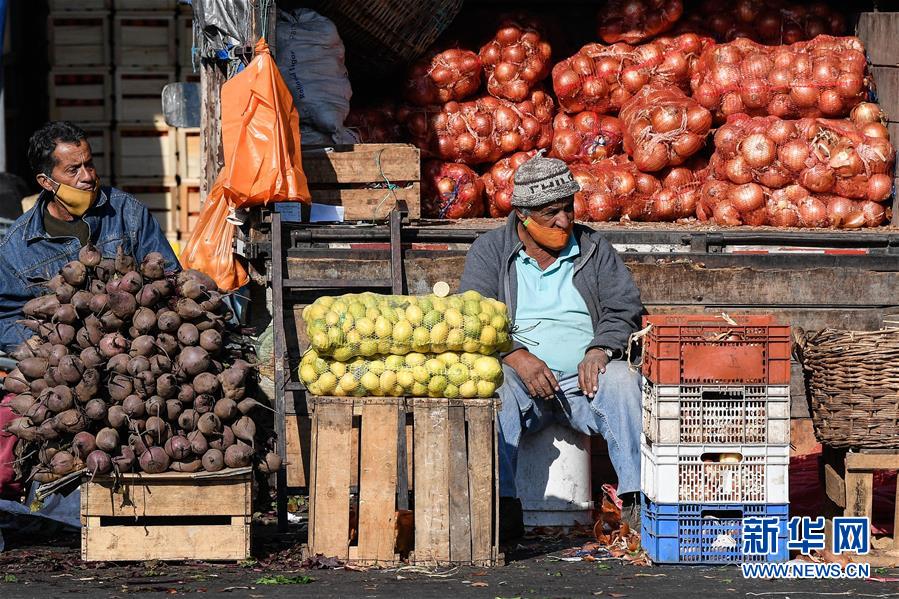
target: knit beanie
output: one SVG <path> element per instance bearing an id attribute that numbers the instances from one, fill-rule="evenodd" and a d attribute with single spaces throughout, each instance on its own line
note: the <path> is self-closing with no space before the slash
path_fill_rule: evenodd
<path id="1" fill-rule="evenodd" d="M 514 176 L 514 186 L 511 201 L 512 206 L 520 208 L 532 208 L 545 205 L 573 195 L 581 189 L 566 163 L 558 159 L 543 157 L 541 152 L 520 166 Z"/>

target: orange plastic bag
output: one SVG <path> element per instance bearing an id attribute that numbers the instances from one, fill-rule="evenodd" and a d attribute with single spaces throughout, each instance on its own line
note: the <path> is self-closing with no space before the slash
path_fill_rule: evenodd
<path id="1" fill-rule="evenodd" d="M 222 174 L 222 184 L 232 204 L 239 209 L 290 200 L 311 203 L 311 198 L 306 177 L 302 168 L 299 116 L 290 93 L 264 40 L 260 39 L 255 48 L 255 56 L 245 69 L 223 84 L 221 92 L 222 133 L 225 165 Z"/>
<path id="2" fill-rule="evenodd" d="M 204 272 L 213 278 L 220 289 L 224 291 L 232 291 L 248 283 L 249 277 L 246 269 L 235 257 L 232 247 L 236 226 L 227 220 L 230 211 L 229 200 L 220 175 L 204 202 L 196 227 L 182 253 L 180 259 L 182 266 Z"/>

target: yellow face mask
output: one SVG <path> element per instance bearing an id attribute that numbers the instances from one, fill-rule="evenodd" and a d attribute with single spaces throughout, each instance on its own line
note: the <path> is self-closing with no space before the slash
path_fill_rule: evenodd
<path id="1" fill-rule="evenodd" d="M 49 180 L 57 184 L 57 188 L 54 194 L 56 200 L 62 204 L 70 214 L 76 217 L 82 216 L 90 207 L 94 203 L 99 191 L 99 181 L 95 182 L 93 189 L 89 190 L 82 190 L 65 184 L 59 183 L 48 177 Z"/>

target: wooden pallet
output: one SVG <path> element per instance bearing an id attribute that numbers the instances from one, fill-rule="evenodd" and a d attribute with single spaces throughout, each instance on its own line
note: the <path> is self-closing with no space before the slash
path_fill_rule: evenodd
<path id="1" fill-rule="evenodd" d="M 47 20 L 48 32 L 48 58 L 52 66 L 105 66 L 110 64 L 110 49 L 109 36 L 110 20 L 108 11 L 66 11 L 50 14 Z"/>
<path id="2" fill-rule="evenodd" d="M 178 0 L 114 0 L 114 6 L 117 11 L 173 11 L 177 9 Z"/>
<path id="3" fill-rule="evenodd" d="M 51 69 L 48 79 L 49 105 L 50 119 L 55 120 L 67 120 L 79 123 L 92 122 L 104 122 L 112 120 L 112 79 L 109 69 L 104 67 L 63 67 Z"/>
<path id="4" fill-rule="evenodd" d="M 130 194 L 147 207 L 150 213 L 157 221 L 163 233 L 177 239 L 178 230 L 178 187 L 173 183 L 168 183 L 155 179 L 127 179 L 117 178 L 115 186 Z"/>
<path id="5" fill-rule="evenodd" d="M 49 0 L 49 9 L 51 13 L 63 11 L 93 11 L 108 10 L 110 7 L 110 0 Z"/>
<path id="6" fill-rule="evenodd" d="M 132 13 L 116 13 L 113 19 L 114 45 L 114 64 L 121 66 L 151 66 L 172 67 L 176 66 L 176 37 L 175 14 L 164 12 L 148 12 Z"/>
<path id="7" fill-rule="evenodd" d="M 368 220 L 385 220 L 397 201 L 406 201 L 409 218 L 420 218 L 420 149 L 408 144 L 358 144 L 326 148 L 309 148 L 303 150 L 303 168 L 308 178 L 313 203 L 342 207 L 345 221 Z M 396 185 L 395 190 L 387 189 L 388 185 Z M 309 217 L 304 212 L 304 221 Z"/>
<path id="8" fill-rule="evenodd" d="M 193 35 L 193 20 L 190 14 L 185 15 L 181 14 L 176 18 L 177 36 L 177 63 L 180 68 L 192 71 L 193 65 L 192 57 Z"/>
<path id="9" fill-rule="evenodd" d="M 201 207 L 199 182 L 193 183 L 186 183 L 182 182 L 179 186 L 178 194 L 179 196 L 178 207 L 178 229 L 182 242 L 188 241 L 195 228 Z"/>
<path id="10" fill-rule="evenodd" d="M 112 154 L 111 133 L 112 129 L 110 123 L 82 123 L 81 125 L 87 135 L 87 140 L 90 146 L 94 165 L 102 184 L 108 184 L 112 175 Z"/>
<path id="11" fill-rule="evenodd" d="M 176 131 L 177 140 L 178 168 L 178 174 L 182 183 L 199 184 L 201 174 L 201 155 L 200 150 L 201 132 L 200 128 L 178 128 Z"/>
<path id="12" fill-rule="evenodd" d="M 150 124 L 128 124 L 118 123 L 113 134 L 113 139 L 115 172 L 117 179 L 129 179 L 133 178 L 154 179 L 165 185 L 174 185 L 176 172 L 176 145 L 174 129 L 169 127 Z"/>
<path id="13" fill-rule="evenodd" d="M 81 485 L 82 559 L 86 561 L 201 560 L 243 560 L 250 556 L 252 501 L 251 468 L 242 468 L 209 473 L 124 474 L 118 482 L 114 477 L 97 477 Z"/>
<path id="14" fill-rule="evenodd" d="M 311 555 L 322 554 L 361 564 L 395 564 L 408 554 L 409 563 L 420 564 L 494 566 L 502 560 L 496 541 L 498 521 L 496 399 L 465 400 L 435 399 L 314 397 L 311 429 L 309 539 L 306 551 Z M 407 457 L 412 454 L 413 493 L 409 504 Z M 408 446 L 405 424 L 409 414 L 413 425 L 412 446 Z M 353 471 L 358 469 L 358 493 L 352 493 Z M 354 428 L 358 433 L 358 445 L 353 444 Z"/>
<path id="15" fill-rule="evenodd" d="M 141 69 L 129 68 L 117 68 L 115 74 L 115 83 L 114 87 L 116 120 L 120 122 L 137 122 L 164 125 L 164 116 L 162 111 L 161 94 L 166 84 L 176 81 L 175 68 L 145 68 Z"/>
<path id="16" fill-rule="evenodd" d="M 825 488 L 828 499 L 838 507 L 843 509 L 843 516 L 858 516 L 871 518 L 873 511 L 873 474 L 875 470 L 899 470 L 899 450 L 862 450 L 858 453 L 824 447 L 824 468 Z M 872 539 L 870 553 L 866 555 L 850 554 L 852 561 L 870 564 L 875 567 L 890 567 L 899 566 L 899 533 L 896 529 L 899 525 L 899 479 L 897 479 L 896 502 L 894 517 L 894 532 L 892 538 Z M 830 547 L 830 526 L 828 526 L 828 547 Z"/>

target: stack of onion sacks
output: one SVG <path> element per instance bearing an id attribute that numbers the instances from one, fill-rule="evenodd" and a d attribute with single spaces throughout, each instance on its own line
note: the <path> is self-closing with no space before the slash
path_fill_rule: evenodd
<path id="1" fill-rule="evenodd" d="M 362 143 L 395 143 L 404 139 L 404 134 L 397 115 L 397 108 L 394 102 L 387 100 L 372 106 L 362 107 L 352 107 L 345 121 L 345 126 L 353 131 Z"/>
<path id="2" fill-rule="evenodd" d="M 471 102 L 451 102 L 429 120 L 429 126 L 433 133 L 431 140 L 433 153 L 442 159 L 472 164 L 498 161 L 502 156 L 516 152 L 549 147 L 552 140 L 553 101 L 550 96 L 541 91 L 533 91 L 525 101 L 514 103 L 487 96 Z"/>
<path id="3" fill-rule="evenodd" d="M 418 106 L 427 106 L 466 99 L 476 93 L 481 84 L 482 68 L 481 61 L 477 54 L 469 50 L 449 49 L 419 60 L 411 67 L 406 80 L 404 96 L 407 101 Z"/>
<path id="4" fill-rule="evenodd" d="M 889 140 L 886 128 L 881 123 L 870 123 L 859 126 L 848 120 L 814 119 L 808 118 L 790 121 L 772 117 L 751 117 L 736 114 L 715 132 L 715 148 L 710 167 L 715 178 L 737 184 L 753 182 L 775 189 L 798 183 L 812 193 L 837 195 L 848 198 L 878 202 L 886 200 L 891 194 L 895 152 Z"/>
<path id="5" fill-rule="evenodd" d="M 253 368 L 240 358 L 243 348 L 229 344 L 230 337 L 226 324 L 232 313 L 211 278 L 194 270 L 166 276 L 163 256 L 153 252 L 139 265 L 119 251 L 115 259 L 106 259 L 92 246 L 83 247 L 77 261 L 69 262 L 46 286 L 50 293 L 25 303 L 23 324 L 36 334 L 12 353 L 20 365 L 4 380 L 4 390 L 15 395 L 10 406 L 19 417 L 8 427 L 37 459 L 30 476 L 42 483 L 84 468 L 91 474 L 136 471 L 146 472 L 211 470 L 250 465 L 256 456 L 262 468 L 279 467 L 276 454 L 266 453 L 253 419 L 258 402 L 246 396 L 253 379 Z"/>
<path id="6" fill-rule="evenodd" d="M 469 167 L 462 164 L 432 160 L 424 163 L 422 171 L 422 216 L 428 218 L 451 219 L 483 217 L 485 211 L 484 202 L 484 181 Z"/>
<path id="7" fill-rule="evenodd" d="M 633 159 L 638 169 L 644 172 L 656 172 L 666 167 L 680 165 L 704 147 L 712 122 L 711 113 L 677 88 L 652 85 L 644 87 L 622 107 L 620 114 L 624 135 L 624 149 Z"/>
<path id="8" fill-rule="evenodd" d="M 732 114 L 744 113 L 756 116 L 774 115 L 783 118 L 816 117 L 840 117 L 848 115 L 851 109 L 866 98 L 868 86 L 864 48 L 858 38 L 820 36 L 810 41 L 775 47 L 764 46 L 745 39 L 710 47 L 703 52 L 691 80 L 693 96 L 700 104 L 712 111 L 721 122 Z"/>
<path id="9" fill-rule="evenodd" d="M 493 96 L 514 102 L 520 102 L 526 99 L 534 87 L 550 73 L 551 48 L 548 42 L 544 40 L 536 24 L 510 20 L 503 23 L 493 38 L 480 49 L 479 55 L 486 75 L 488 92 Z"/>
<path id="10" fill-rule="evenodd" d="M 591 110 L 573 114 L 559 113 L 554 117 L 552 147 L 549 155 L 569 163 L 581 162 L 590 163 L 605 159 L 620 153 L 623 134 L 620 121 L 617 117 L 601 115 Z"/>
<path id="11" fill-rule="evenodd" d="M 598 35 L 605 43 L 612 44 L 618 42 L 636 44 L 654 37 L 672 28 L 682 15 L 683 7 L 681 0 L 611 0 L 602 7 L 599 13 Z"/>
<path id="12" fill-rule="evenodd" d="M 488 202 L 488 212 L 490 217 L 497 218 L 506 216 L 512 211 L 511 200 L 514 184 L 514 174 L 521 165 L 535 155 L 537 151 L 518 152 L 499 161 L 482 175 Z"/>
<path id="13" fill-rule="evenodd" d="M 655 175 L 638 171 L 635 177 L 635 191 L 622 206 L 622 221 L 665 222 L 672 222 L 694 217 L 699 200 L 700 186 L 706 175 L 706 165 L 704 159 L 694 158 L 684 165 L 667 168 Z"/>
<path id="14" fill-rule="evenodd" d="M 582 221 L 603 222 L 615 221 L 620 217 L 622 206 L 629 201 L 635 190 L 635 180 L 638 175 L 634 166 L 625 156 L 620 155 L 608 159 L 604 159 L 591 164 L 574 164 L 570 166 L 573 176 L 580 186 L 580 191 L 575 194 L 575 218 Z"/>
<path id="15" fill-rule="evenodd" d="M 562 110 L 572 113 L 590 110 L 603 114 L 616 113 L 627 100 L 646 85 L 653 84 L 676 86 L 687 92 L 694 65 L 710 40 L 694 34 L 686 34 L 673 38 L 661 38 L 636 47 L 622 42 L 607 46 L 599 44 L 587 44 L 574 55 L 556 64 L 552 72 L 553 87 Z"/>

